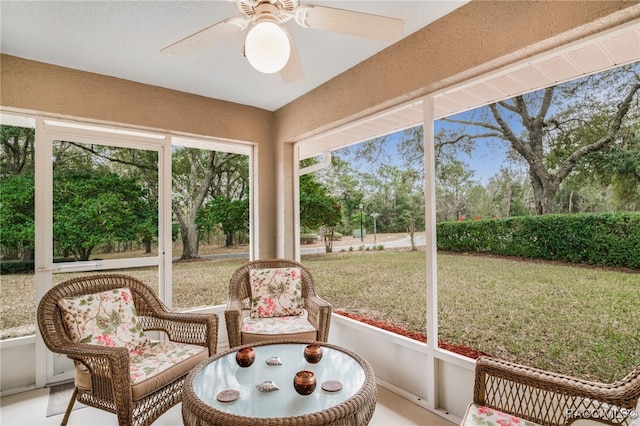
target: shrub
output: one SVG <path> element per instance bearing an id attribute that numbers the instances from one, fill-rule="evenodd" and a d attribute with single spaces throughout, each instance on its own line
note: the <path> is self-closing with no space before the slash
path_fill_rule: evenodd
<path id="1" fill-rule="evenodd" d="M 334 241 L 338 241 L 342 239 L 343 238 L 343 234 L 339 233 L 341 232 L 334 231 L 333 235 L 333 239 Z"/>
<path id="2" fill-rule="evenodd" d="M 306 234 L 301 234 L 300 236 L 300 240 L 301 244 L 311 244 L 317 241 L 318 239 L 318 234 L 308 233 Z"/>
<path id="3" fill-rule="evenodd" d="M 529 258 L 588 264 L 600 266 L 621 267 L 640 269 L 640 213 L 633 212 L 576 214 L 564 214 L 518 217 L 495 220 L 485 220 L 437 223 L 437 245 L 438 249 L 460 252 L 468 251 Z"/>
<path id="4" fill-rule="evenodd" d="M 35 261 L 4 261 L 0 263 L 0 275 L 16 274 L 21 273 L 33 273 L 35 270 Z"/>

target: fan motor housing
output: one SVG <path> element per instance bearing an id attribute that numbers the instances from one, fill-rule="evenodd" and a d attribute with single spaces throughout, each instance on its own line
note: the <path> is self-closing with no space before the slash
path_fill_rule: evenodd
<path id="1" fill-rule="evenodd" d="M 236 3 L 240 12 L 245 16 L 249 17 L 253 17 L 267 10 L 271 13 L 276 16 L 279 22 L 282 22 L 290 19 L 293 14 L 295 9 L 299 6 L 299 0 L 259 0 L 255 1 L 251 0 L 238 0 Z"/>

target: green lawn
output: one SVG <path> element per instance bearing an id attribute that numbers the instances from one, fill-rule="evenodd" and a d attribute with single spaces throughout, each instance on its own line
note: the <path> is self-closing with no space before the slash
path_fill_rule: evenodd
<path id="1" fill-rule="evenodd" d="M 484 352 L 537 367 L 597 380 L 610 381 L 621 378 L 640 361 L 640 274 L 579 266 L 482 256 L 440 253 L 438 259 L 439 339 L 447 343 L 467 345 Z M 423 252 L 360 252 L 356 253 L 311 257 L 303 260 L 319 282 L 319 293 L 336 307 L 402 326 L 413 331 L 424 332 L 426 328 L 425 286 L 425 256 Z"/>
<path id="2" fill-rule="evenodd" d="M 463 344 L 491 354 L 542 368 L 592 379 L 610 381 L 620 378 L 640 361 L 640 274 L 636 271 L 628 272 L 569 265 L 482 256 L 440 253 L 438 259 L 439 339 L 452 344 Z M 366 316 L 422 333 L 426 330 L 425 286 L 426 264 L 424 252 L 396 251 L 354 251 L 304 257 L 302 261 L 316 277 L 318 294 L 333 304 L 334 308 Z M 175 309 L 226 303 L 229 276 L 244 260 L 179 262 L 173 265 Z M 33 331 L 34 305 L 33 276 L 2 276 L 0 321 L 5 337 L 7 329 Z M 139 270 L 133 273 L 148 282 L 158 282 L 152 272 Z M 56 275 L 56 283 L 65 277 Z"/>

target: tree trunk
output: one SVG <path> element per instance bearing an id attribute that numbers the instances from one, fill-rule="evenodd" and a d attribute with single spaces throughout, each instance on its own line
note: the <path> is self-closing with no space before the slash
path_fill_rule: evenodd
<path id="1" fill-rule="evenodd" d="M 507 187 L 507 188 L 503 197 L 503 202 L 502 217 L 509 217 L 511 216 L 511 212 L 510 207 L 511 209 L 512 189 L 512 184 L 508 182 Z"/>
<path id="2" fill-rule="evenodd" d="M 569 198 L 568 213 L 573 213 L 573 193 L 575 192 L 571 191 L 570 194 Z"/>
<path id="3" fill-rule="evenodd" d="M 550 214 L 557 212 L 556 198 L 556 194 L 560 185 L 554 180 L 550 174 L 542 176 L 538 174 L 531 168 L 529 172 L 530 180 L 533 189 L 535 206 L 535 212 L 537 215 Z"/>
<path id="4" fill-rule="evenodd" d="M 78 250 L 78 261 L 89 261 L 90 256 L 92 252 L 93 247 L 89 248 L 79 247 Z"/>
<path id="5" fill-rule="evenodd" d="M 227 231 L 226 236 L 225 246 L 228 248 L 232 247 L 234 244 L 234 237 L 233 232 L 228 232 Z"/>
<path id="6" fill-rule="evenodd" d="M 409 224 L 408 223 L 407 231 L 409 232 L 411 248 L 411 251 L 417 251 L 417 248 L 415 242 L 415 238 L 416 224 L 415 220 L 411 220 Z"/>
<path id="7" fill-rule="evenodd" d="M 34 261 L 35 257 L 35 252 L 34 247 L 30 246 L 26 247 L 24 247 L 22 253 L 22 260 L 25 261 Z"/>
<path id="8" fill-rule="evenodd" d="M 181 259 L 191 259 L 199 257 L 199 234 L 194 221 L 189 221 L 189 223 L 185 224 L 181 222 L 180 225 L 181 236 L 183 245 L 183 249 Z"/>
<path id="9" fill-rule="evenodd" d="M 325 249 L 326 253 L 332 253 L 334 231 L 334 230 L 333 226 L 324 232 L 324 237 Z"/>

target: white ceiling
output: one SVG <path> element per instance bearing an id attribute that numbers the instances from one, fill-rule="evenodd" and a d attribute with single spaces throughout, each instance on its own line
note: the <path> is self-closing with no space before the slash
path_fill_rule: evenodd
<path id="1" fill-rule="evenodd" d="M 233 1 L 13 1 L 1 0 L 0 5 L 0 52 L 10 55 L 115 77 L 270 110 L 276 110 L 309 91 L 387 47 L 389 43 L 299 27 L 293 20 L 286 23 L 298 49 L 307 76 L 300 82 L 285 84 L 277 74 L 266 75 L 254 70 L 242 55 L 241 49 L 246 31 L 229 37 L 185 56 L 173 57 L 161 54 L 161 49 L 195 32 L 227 18 L 241 15 Z M 302 0 L 302 4 L 314 4 L 405 19 L 405 37 L 464 4 L 469 0 L 349 1 Z"/>

